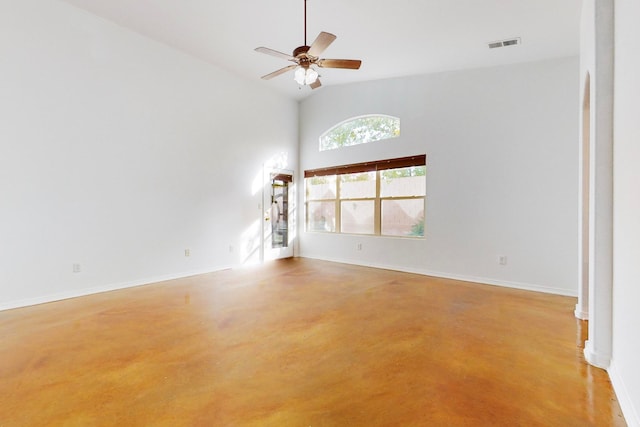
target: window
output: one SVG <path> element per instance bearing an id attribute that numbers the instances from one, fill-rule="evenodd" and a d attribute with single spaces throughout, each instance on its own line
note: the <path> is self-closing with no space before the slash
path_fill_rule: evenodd
<path id="1" fill-rule="evenodd" d="M 305 171 L 306 205 L 306 231 L 392 236 L 424 237 L 424 221 L 426 186 L 426 156 L 421 155 L 402 158 Z"/>
<path id="2" fill-rule="evenodd" d="M 385 115 L 367 115 L 349 119 L 333 127 L 320 136 L 319 142 L 321 151 L 329 150 L 343 147 L 361 144 L 397 137 L 400 135 L 400 122 L 399 118 Z"/>

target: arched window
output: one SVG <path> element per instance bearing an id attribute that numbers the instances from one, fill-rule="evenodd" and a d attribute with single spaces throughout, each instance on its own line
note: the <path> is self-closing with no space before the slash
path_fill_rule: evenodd
<path id="1" fill-rule="evenodd" d="M 329 150 L 349 146 L 361 144 L 397 137 L 400 135 L 400 119 L 392 116 L 375 114 L 377 115 L 368 115 L 351 118 L 340 123 L 328 130 L 319 137 L 320 147 L 320 151 Z"/>

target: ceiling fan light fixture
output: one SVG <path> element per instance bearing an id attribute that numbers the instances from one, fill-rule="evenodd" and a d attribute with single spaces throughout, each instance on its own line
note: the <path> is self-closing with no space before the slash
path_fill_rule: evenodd
<path id="1" fill-rule="evenodd" d="M 294 79 L 300 86 L 306 85 L 310 85 L 318 79 L 319 75 L 317 71 L 310 67 L 305 68 L 301 66 L 297 66 L 294 72 Z"/>

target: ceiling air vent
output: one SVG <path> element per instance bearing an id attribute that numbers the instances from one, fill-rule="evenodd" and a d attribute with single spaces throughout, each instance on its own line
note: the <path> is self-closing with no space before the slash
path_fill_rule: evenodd
<path id="1" fill-rule="evenodd" d="M 488 47 L 491 49 L 510 46 L 517 45 L 521 44 L 521 39 L 519 37 L 515 38 L 498 41 L 488 43 Z"/>

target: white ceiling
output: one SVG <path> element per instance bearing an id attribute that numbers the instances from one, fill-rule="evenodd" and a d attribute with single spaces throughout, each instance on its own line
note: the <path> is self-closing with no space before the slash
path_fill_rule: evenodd
<path id="1" fill-rule="evenodd" d="M 582 0 L 307 0 L 307 43 L 311 43 L 320 31 L 333 33 L 339 37 L 321 56 L 325 58 L 360 59 L 364 62 L 359 70 L 320 69 L 323 86 L 377 79 L 458 69 L 482 67 L 575 55 L 579 54 L 579 19 Z M 255 52 L 254 47 L 265 46 L 288 54 L 304 42 L 304 0 L 252 0 L 246 1 L 194 0 L 63 0 L 88 11 L 246 78 L 254 79 L 290 64 L 285 60 Z M 291 72 L 261 83 L 299 100 L 313 93 L 308 87 L 299 89 Z M 487 42 L 521 36 L 522 45 L 489 50 Z"/>

